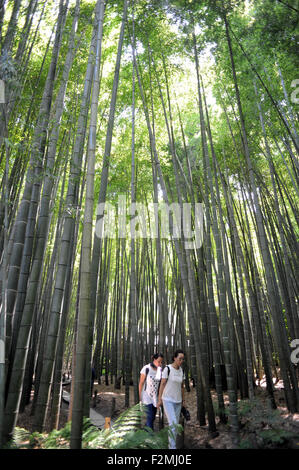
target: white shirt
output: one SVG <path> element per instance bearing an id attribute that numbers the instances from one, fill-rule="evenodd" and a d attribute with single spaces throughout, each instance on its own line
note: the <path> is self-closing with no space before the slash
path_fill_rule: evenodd
<path id="1" fill-rule="evenodd" d="M 141 400 L 143 404 L 153 404 L 153 406 L 157 407 L 158 395 L 158 389 L 161 378 L 161 374 L 162 370 L 160 366 L 156 369 L 152 368 L 150 364 L 147 364 L 141 369 L 140 374 L 143 374 L 147 376 L 143 386 L 141 396 Z M 148 367 L 149 371 L 147 375 L 146 374 L 146 370 Z"/>
<path id="2" fill-rule="evenodd" d="M 168 379 L 162 395 L 163 400 L 171 401 L 177 403 L 182 402 L 182 383 L 184 379 L 184 374 L 182 368 L 176 369 L 171 365 L 168 365 L 169 369 L 169 376 L 168 373 L 168 369 L 166 366 L 163 370 L 162 374 L 162 378 Z"/>

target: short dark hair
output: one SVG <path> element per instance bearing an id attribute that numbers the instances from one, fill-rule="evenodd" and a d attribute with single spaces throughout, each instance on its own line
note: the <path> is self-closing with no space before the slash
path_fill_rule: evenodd
<path id="1" fill-rule="evenodd" d="M 174 358 L 175 358 L 181 353 L 185 355 L 184 351 L 181 349 L 177 349 L 174 353 L 172 357 L 172 360 L 174 360 Z"/>
<path id="2" fill-rule="evenodd" d="M 155 360 L 159 358 L 159 357 L 164 358 L 163 354 L 161 353 L 155 353 L 154 355 L 153 353 L 152 360 Z"/>

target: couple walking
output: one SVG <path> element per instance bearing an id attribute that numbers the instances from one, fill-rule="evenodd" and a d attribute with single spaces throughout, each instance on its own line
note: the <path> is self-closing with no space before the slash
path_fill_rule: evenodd
<path id="1" fill-rule="evenodd" d="M 176 449 L 176 431 L 174 426 L 179 423 L 179 419 L 182 406 L 184 406 L 184 374 L 181 366 L 184 360 L 184 352 L 180 349 L 174 352 L 173 363 L 167 365 L 162 371 L 163 355 L 160 353 L 154 354 L 151 363 L 143 367 L 140 372 L 139 393 L 140 400 L 146 407 L 147 418 L 146 425 L 153 429 L 153 425 L 157 410 L 162 404 L 168 421 L 168 425 L 172 428 L 172 435 L 169 436 L 169 449 Z"/>

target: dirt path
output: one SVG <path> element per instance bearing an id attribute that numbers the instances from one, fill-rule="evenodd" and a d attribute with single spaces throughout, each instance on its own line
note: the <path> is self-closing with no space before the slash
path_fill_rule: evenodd
<path id="1" fill-rule="evenodd" d="M 264 388 L 260 387 L 256 389 L 256 397 L 253 403 L 243 400 L 239 402 L 240 434 L 240 443 L 242 448 L 294 448 L 299 449 L 299 413 L 290 414 L 285 405 L 283 390 L 278 387 L 275 392 L 275 398 L 279 408 L 274 411 L 270 409 Z M 232 448 L 232 440 L 229 425 L 220 424 L 216 418 L 217 430 L 219 434 L 216 438 L 212 438 L 208 431 L 208 426 L 200 426 L 197 420 L 196 390 L 191 387 L 191 391 L 185 394 L 186 405 L 190 412 L 191 420 L 185 423 L 184 434 L 184 447 L 191 449 L 228 449 Z M 114 385 L 104 385 L 95 383 L 94 389 L 97 393 L 96 398 L 91 398 L 91 408 L 104 417 L 110 416 L 113 400 L 115 410 L 113 414 L 115 420 L 125 409 L 125 390 L 123 384 L 120 390 L 115 390 Z M 31 404 L 26 407 L 25 412 L 19 415 L 17 425 L 31 431 L 33 419 L 30 415 Z M 62 404 L 59 428 L 65 427 L 68 417 L 68 407 L 67 403 Z M 134 394 L 133 387 L 130 387 L 130 406 L 134 406 Z M 212 392 L 212 399 L 216 405 L 217 401 L 216 394 Z M 228 410 L 228 396 L 224 394 L 225 404 Z M 156 418 L 155 430 L 158 430 L 158 418 Z"/>
<path id="2" fill-rule="evenodd" d="M 241 400 L 239 406 L 240 430 L 240 443 L 243 448 L 295 448 L 299 449 L 299 413 L 292 414 L 288 412 L 285 403 L 283 390 L 277 385 L 275 393 L 275 398 L 279 409 L 274 411 L 270 408 L 264 387 L 258 387 L 256 390 L 256 398 L 252 404 L 247 400 Z M 217 437 L 211 437 L 208 430 L 208 426 L 200 426 L 197 419 L 196 391 L 192 386 L 190 392 L 185 393 L 186 406 L 190 412 L 191 420 L 185 423 L 184 430 L 184 448 L 203 449 L 229 449 L 233 447 L 232 439 L 229 425 L 222 424 L 216 417 L 217 430 L 219 434 Z M 115 400 L 115 410 L 114 417 L 119 416 L 125 409 L 125 391 L 123 385 L 120 390 L 115 390 L 113 385 L 102 385 L 94 384 L 97 391 L 98 401 L 95 409 L 102 414 L 109 408 L 113 397 Z M 133 387 L 130 387 L 130 406 L 134 406 L 134 400 Z M 225 404 L 228 410 L 229 404 L 227 394 L 224 394 Z M 213 402 L 217 404 L 217 397 L 215 391 L 212 395 Z M 158 430 L 158 418 L 156 418 L 155 425 L 155 430 Z"/>

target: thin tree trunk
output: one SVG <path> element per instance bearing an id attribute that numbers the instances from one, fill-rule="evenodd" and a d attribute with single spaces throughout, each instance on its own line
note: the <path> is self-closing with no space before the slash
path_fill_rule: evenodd
<path id="1" fill-rule="evenodd" d="M 50 111 L 54 80 L 59 50 L 60 38 L 62 33 L 61 29 L 64 23 L 65 14 L 63 0 L 61 0 L 56 33 L 55 43 L 53 48 L 52 59 L 49 71 L 39 114 L 39 121 L 35 133 L 35 137 L 33 142 L 31 159 L 27 173 L 27 178 L 21 205 L 19 209 L 16 221 L 14 248 L 10 262 L 10 267 L 8 278 L 10 282 L 7 287 L 8 295 L 10 294 L 10 305 L 7 306 L 7 312 L 10 317 L 10 330 L 6 333 L 10 342 L 11 334 L 11 317 L 15 300 L 15 290 L 17 286 L 18 276 L 23 251 L 25 230 L 27 225 L 29 205 L 33 185 L 36 161 L 38 157 L 42 158 L 44 151 L 47 124 Z M 13 365 L 12 374 L 8 389 L 8 394 L 5 412 L 5 440 L 11 437 L 18 413 L 19 401 L 22 390 L 22 384 L 30 339 L 32 325 L 31 323 L 33 311 L 30 309 L 24 312 L 20 328 L 15 359 Z"/>
<path id="2" fill-rule="evenodd" d="M 95 153 L 96 139 L 97 119 L 99 96 L 100 78 L 100 68 L 102 47 L 103 25 L 105 5 L 104 1 L 100 0 L 100 11 L 96 10 L 96 14 L 98 26 L 93 82 L 89 136 L 89 140 L 87 156 L 86 194 L 85 201 L 84 222 L 82 236 L 81 267 L 78 324 L 75 376 L 73 405 L 70 447 L 73 449 L 81 447 L 83 416 L 86 388 L 86 368 L 90 365 L 86 360 L 88 357 L 88 337 L 90 310 L 90 283 L 91 261 L 92 223 L 93 213 L 94 191 Z"/>
<path id="3" fill-rule="evenodd" d="M 98 203 L 98 208 L 102 208 L 106 201 L 106 197 L 110 159 L 112 140 L 112 136 L 114 124 L 115 112 L 117 93 L 119 82 L 119 74 L 124 35 L 125 24 L 127 12 L 127 0 L 124 0 L 122 22 L 120 31 L 114 76 L 112 93 L 111 97 L 109 115 L 106 137 L 104 154 Z M 99 265 L 99 260 L 101 259 L 102 243 L 103 232 L 101 224 L 103 219 L 103 213 L 99 216 L 97 210 L 96 225 L 93 240 L 92 258 L 91 265 L 91 280 L 90 311 L 91 319 L 94 319 L 96 308 L 96 296 L 98 279 Z M 90 353 L 88 352 L 87 361 L 88 359 L 91 367 L 92 360 Z M 93 320 L 90 325 L 90 330 L 93 331 L 94 327 Z M 87 373 L 90 378 L 91 368 L 90 367 Z M 90 380 L 86 379 L 86 383 L 90 382 Z M 93 337 L 91 333 L 89 337 Z M 91 349 L 89 346 L 89 352 Z"/>

